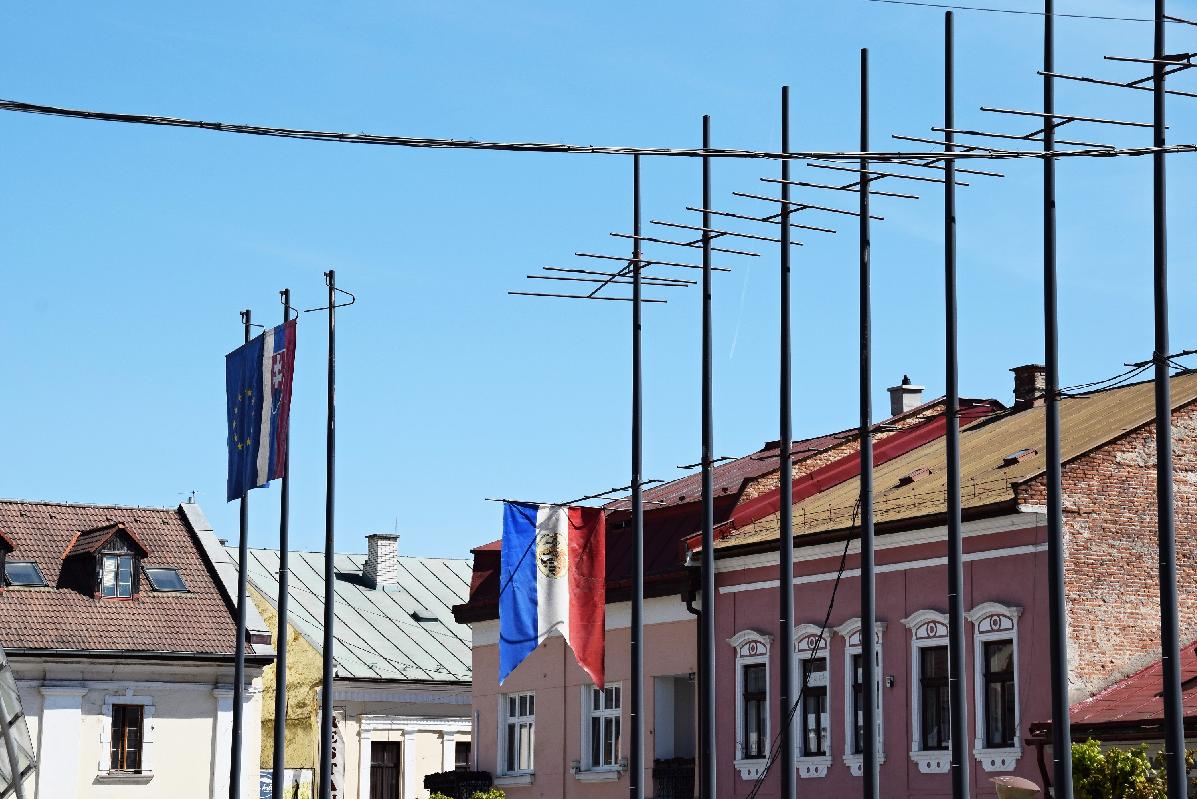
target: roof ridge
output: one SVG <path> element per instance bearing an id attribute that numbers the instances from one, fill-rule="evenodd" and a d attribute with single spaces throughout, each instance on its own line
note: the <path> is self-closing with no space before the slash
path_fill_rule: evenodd
<path id="1" fill-rule="evenodd" d="M 177 506 L 127 505 L 103 503 L 70 502 L 62 501 L 25 499 L 0 497 L 0 504 L 20 504 L 59 507 L 125 510 L 147 510 L 169 512 L 177 512 Z"/>

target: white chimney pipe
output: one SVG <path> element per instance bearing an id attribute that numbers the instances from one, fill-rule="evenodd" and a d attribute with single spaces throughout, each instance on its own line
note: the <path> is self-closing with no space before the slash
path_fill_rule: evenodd
<path id="1" fill-rule="evenodd" d="M 399 535 L 390 533 L 377 533 L 367 535 L 368 552 L 363 575 L 375 588 L 389 589 L 398 587 L 399 572 L 398 565 L 398 547 Z"/>
<path id="2" fill-rule="evenodd" d="M 923 395 L 924 387 L 913 385 L 908 375 L 904 375 L 900 385 L 887 389 L 890 396 L 890 417 L 897 416 L 923 404 Z"/>

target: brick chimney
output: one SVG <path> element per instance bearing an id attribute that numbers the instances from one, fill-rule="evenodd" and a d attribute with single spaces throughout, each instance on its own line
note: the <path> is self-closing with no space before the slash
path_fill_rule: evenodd
<path id="1" fill-rule="evenodd" d="M 923 404 L 923 396 L 924 386 L 913 385 L 908 375 L 904 375 L 900 385 L 892 387 L 887 389 L 890 396 L 890 416 L 897 416 Z"/>
<path id="2" fill-rule="evenodd" d="M 368 552 L 363 575 L 376 588 L 387 590 L 397 588 L 399 575 L 398 564 L 398 535 L 389 533 L 377 533 L 367 535 Z"/>
<path id="3" fill-rule="evenodd" d="M 1018 410 L 1043 405 L 1046 391 L 1046 377 L 1045 366 L 1038 364 L 1028 364 L 1015 367 L 1010 370 L 1014 375 L 1014 408 Z"/>

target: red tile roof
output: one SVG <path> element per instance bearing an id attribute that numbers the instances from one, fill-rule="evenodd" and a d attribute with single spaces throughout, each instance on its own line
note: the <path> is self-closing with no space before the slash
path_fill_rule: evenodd
<path id="1" fill-rule="evenodd" d="M 0 532 L 13 543 L 12 558 L 35 561 L 50 587 L 0 589 L 0 646 L 9 651 L 43 650 L 117 651 L 127 653 L 179 653 L 232 656 L 237 633 L 230 605 L 216 583 L 214 573 L 180 509 L 127 507 L 0 500 Z M 147 550 L 142 567 L 167 567 L 179 569 L 189 593 L 156 593 L 143 576 L 141 596 L 134 600 L 100 600 L 72 588 L 59 587 L 64 552 L 83 533 L 111 527 L 118 523 Z"/>
<path id="2" fill-rule="evenodd" d="M 114 536 L 123 535 L 132 543 L 143 557 L 148 554 L 148 549 L 120 522 L 112 522 L 93 529 L 79 532 L 72 538 L 62 556 L 64 560 L 69 557 L 82 554 L 94 555 L 111 540 Z"/>
<path id="3" fill-rule="evenodd" d="M 1070 713 L 1074 733 L 1099 735 L 1103 732 L 1139 733 L 1143 738 L 1162 737 L 1162 723 L 1164 714 L 1162 698 L 1162 661 L 1157 661 L 1140 671 L 1116 683 L 1072 707 Z M 1182 648 L 1180 658 L 1183 699 L 1186 727 L 1191 728 L 1197 720 L 1197 641 Z"/>

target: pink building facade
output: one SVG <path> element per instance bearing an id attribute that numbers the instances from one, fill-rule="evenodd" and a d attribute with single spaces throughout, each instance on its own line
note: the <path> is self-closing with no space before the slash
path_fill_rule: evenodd
<path id="1" fill-rule="evenodd" d="M 1047 664 L 1045 517 L 1034 510 L 965 523 L 966 668 L 973 796 L 994 795 L 988 777 L 1012 773 L 1041 783 L 1036 748 L 1025 745 L 1022 733 L 1029 722 L 1050 716 L 1050 687 L 1044 678 Z M 878 537 L 876 563 L 880 717 L 879 745 L 882 795 L 896 797 L 950 797 L 947 701 L 946 528 L 930 527 Z M 794 680 L 807 682 L 794 722 L 799 796 L 854 796 L 861 790 L 862 734 L 854 718 L 863 695 L 858 672 L 861 645 L 858 544 L 851 544 L 839 588 L 835 586 L 844 543 L 832 542 L 799 548 L 795 562 L 796 634 Z M 718 796 L 745 797 L 763 772 L 769 747 L 787 712 L 779 706 L 781 652 L 776 645 L 778 590 L 776 557 L 764 553 L 720 560 L 717 578 L 717 664 L 719 757 L 735 765 L 719 771 Z M 760 796 L 778 795 L 777 766 L 765 778 Z M 768 686 L 758 711 L 761 668 Z"/>
<path id="2" fill-rule="evenodd" d="M 646 513 L 645 795 L 666 799 L 695 796 L 694 764 L 707 756 L 717 759 L 717 797 L 747 797 L 760 780 L 759 797 L 779 796 L 778 760 L 769 761 L 791 709 L 779 707 L 781 658 L 792 657 L 796 682 L 806 685 L 793 717 L 798 796 L 832 799 L 860 794 L 863 736 L 856 715 L 867 687 L 860 684 L 860 599 L 857 456 L 852 441 L 829 435 L 829 443 L 796 442 L 795 448 L 816 451 L 795 468 L 795 650 L 783 653 L 778 646 L 778 515 L 776 473 L 753 469 L 759 454 L 732 463 L 737 489 L 725 489 L 716 473 L 716 752 L 696 752 L 698 661 L 696 515 L 691 484 L 673 486 L 679 504 Z M 971 796 L 995 797 L 992 778 L 1012 774 L 1045 786 L 1051 763 L 1050 739 L 1043 734 L 1050 715 L 1043 409 L 1035 403 L 1035 380 L 1021 369 L 1015 380 L 1031 387 L 1008 409 L 981 402 L 963 425 L 961 439 L 967 720 Z M 886 423 L 899 431 L 879 437 L 875 470 L 877 641 L 881 795 L 890 799 L 950 797 L 947 631 L 947 542 L 942 414 L 929 403 Z M 1158 578 L 1155 545 L 1153 386 L 1143 382 L 1061 402 L 1070 700 L 1077 703 L 1158 659 Z M 471 600 L 454 611 L 473 630 L 475 768 L 490 771 L 510 797 L 625 797 L 628 787 L 628 622 L 626 511 L 619 507 L 609 516 L 607 690 L 596 692 L 559 637 L 550 638 L 499 687 L 497 683 L 497 545 L 476 549 Z M 1197 372 L 1173 378 L 1173 432 L 1182 639 L 1197 639 L 1197 461 Z"/>

